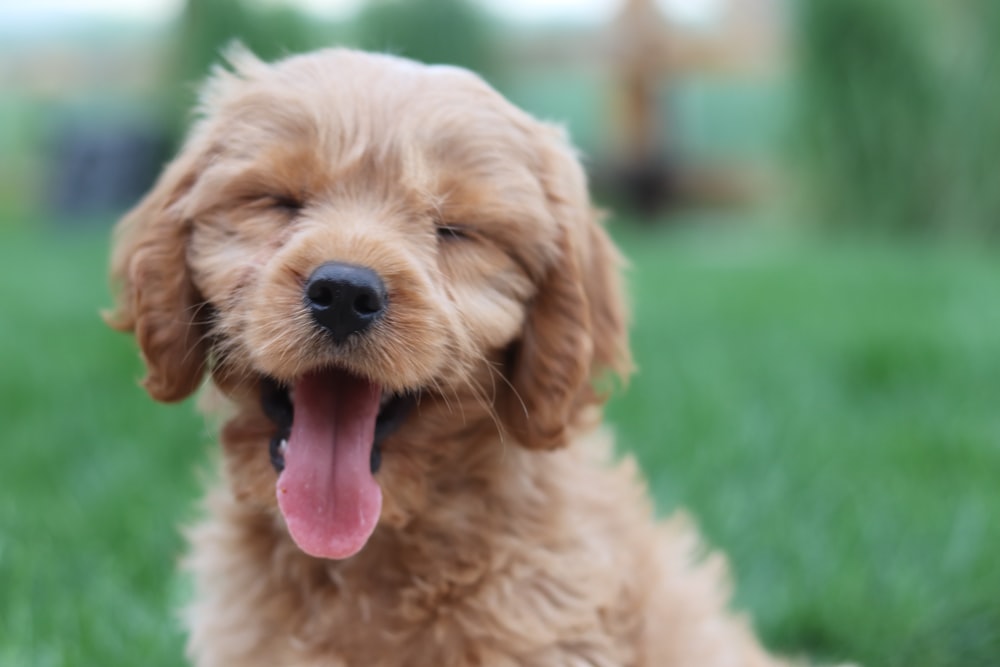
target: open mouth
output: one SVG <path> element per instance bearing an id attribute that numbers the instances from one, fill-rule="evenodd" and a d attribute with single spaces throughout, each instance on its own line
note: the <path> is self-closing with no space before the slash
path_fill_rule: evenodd
<path id="1" fill-rule="evenodd" d="M 288 386 L 269 379 L 262 381 L 262 405 L 266 414 L 277 426 L 276 432 L 270 443 L 271 460 L 278 474 L 276 489 L 278 503 L 291 535 L 300 548 L 311 555 L 326 558 L 346 558 L 362 548 L 374 529 L 381 511 L 381 490 L 374 478 L 381 464 L 381 443 L 403 422 L 413 403 L 413 396 L 386 393 L 373 382 L 339 369 L 326 369 L 306 374 Z"/>
<path id="2" fill-rule="evenodd" d="M 270 378 L 265 378 L 262 382 L 262 403 L 265 414 L 276 424 L 277 430 L 270 442 L 269 449 L 271 462 L 277 473 L 281 473 L 285 467 L 284 457 L 293 422 L 294 412 L 292 397 L 292 389 Z M 385 439 L 399 428 L 415 403 L 415 393 L 396 394 L 383 392 L 380 398 L 379 409 L 376 417 L 374 434 L 369 464 L 372 475 L 378 472 L 381 464 L 381 444 Z"/>

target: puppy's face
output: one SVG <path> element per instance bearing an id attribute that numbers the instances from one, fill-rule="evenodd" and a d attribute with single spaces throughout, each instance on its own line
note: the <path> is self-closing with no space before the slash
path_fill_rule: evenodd
<path id="1" fill-rule="evenodd" d="M 314 556 L 347 557 L 361 549 L 382 515 L 381 445 L 389 439 L 405 449 L 408 431 L 417 429 L 425 407 L 473 396 L 475 408 L 512 439 L 528 447 L 549 448 L 563 444 L 580 411 L 596 400 L 589 383 L 602 368 L 624 373 L 629 364 L 614 250 L 591 214 L 582 171 L 559 133 L 518 111 L 473 75 L 457 69 L 426 67 L 396 58 L 329 50 L 268 66 L 243 53 L 234 58 L 234 73 L 218 72 L 205 91 L 202 120 L 150 195 L 120 223 L 112 273 L 124 287 L 112 324 L 136 333 L 149 371 L 145 387 L 159 400 L 178 400 L 195 389 L 205 370 L 244 413 L 235 427 L 266 443 L 236 455 L 257 478 L 270 460 L 272 492 L 296 543 Z"/>

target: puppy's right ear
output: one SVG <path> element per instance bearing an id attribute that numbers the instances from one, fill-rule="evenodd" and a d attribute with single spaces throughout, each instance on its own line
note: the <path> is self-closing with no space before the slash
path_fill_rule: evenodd
<path id="1" fill-rule="evenodd" d="M 163 173 L 155 186 L 137 206 L 123 217 L 114 233 L 111 260 L 111 277 L 113 288 L 117 288 L 115 308 L 104 314 L 105 321 L 116 330 L 135 333 L 147 370 L 143 385 L 154 399 L 167 402 L 180 401 L 195 391 L 204 375 L 207 353 L 203 324 L 197 321 L 204 302 L 192 283 L 186 259 L 187 245 L 191 221 L 185 214 L 184 199 L 196 181 L 204 159 L 192 149 L 190 141 L 188 148 Z"/>

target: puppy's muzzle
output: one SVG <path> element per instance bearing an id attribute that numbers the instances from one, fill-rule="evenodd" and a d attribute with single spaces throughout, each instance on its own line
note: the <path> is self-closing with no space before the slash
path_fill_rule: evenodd
<path id="1" fill-rule="evenodd" d="M 379 275 L 369 268 L 338 262 L 328 262 L 319 266 L 309 277 L 304 288 L 304 301 L 314 320 L 320 327 L 327 331 L 336 343 L 342 343 L 351 335 L 362 333 L 384 314 L 388 305 L 388 296 L 383 282 Z"/>

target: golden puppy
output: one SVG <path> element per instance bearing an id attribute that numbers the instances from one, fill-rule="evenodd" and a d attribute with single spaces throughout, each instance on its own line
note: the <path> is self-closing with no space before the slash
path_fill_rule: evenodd
<path id="1" fill-rule="evenodd" d="M 146 198 L 119 224 L 112 262 L 113 281 L 121 288 L 112 326 L 135 333 L 149 373 L 143 384 L 157 401 L 178 401 L 196 391 L 206 374 L 224 417 L 222 481 L 208 494 L 206 518 L 189 532 L 196 597 L 189 610 L 190 656 L 201 666 L 742 666 L 774 664 L 742 621 L 728 613 L 722 559 L 701 559 L 697 537 L 680 518 L 657 525 L 633 462 L 613 463 L 609 439 L 599 427 L 603 394 L 594 386 L 631 370 L 618 257 L 590 206 L 583 172 L 562 133 L 520 112 L 469 71 L 344 50 L 328 50 L 267 65 L 242 52 L 232 55 L 232 71 L 217 70 L 204 92 L 200 119 L 181 152 Z"/>

